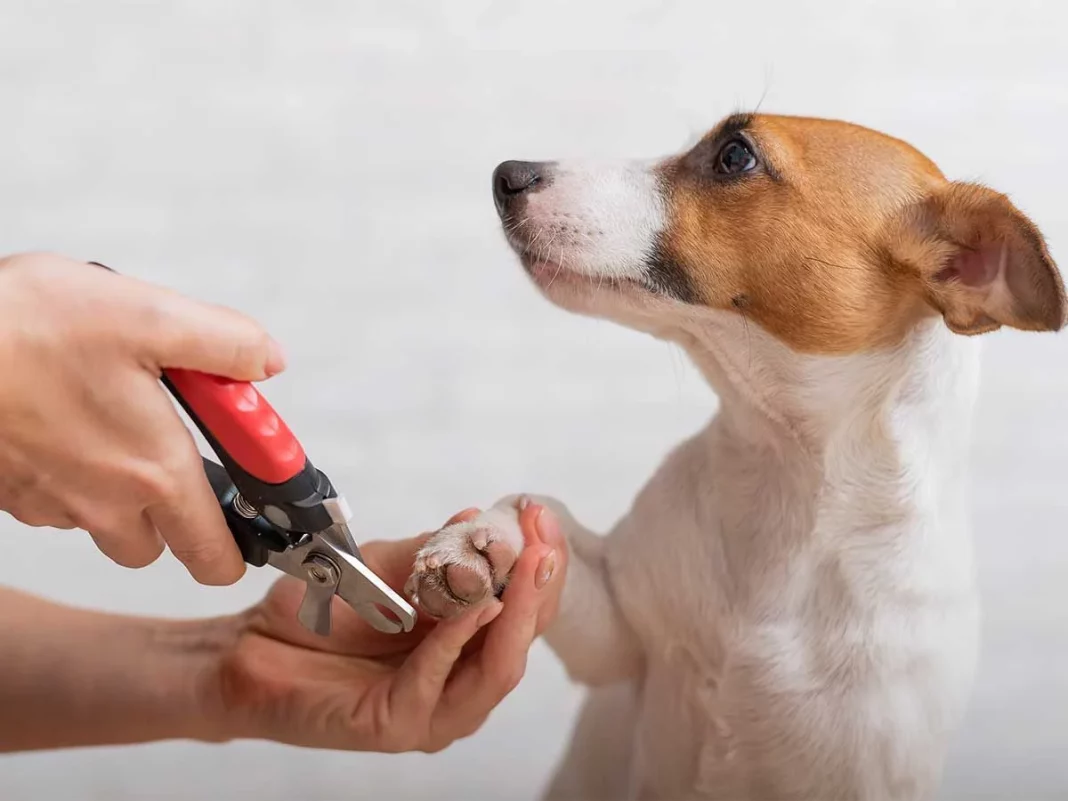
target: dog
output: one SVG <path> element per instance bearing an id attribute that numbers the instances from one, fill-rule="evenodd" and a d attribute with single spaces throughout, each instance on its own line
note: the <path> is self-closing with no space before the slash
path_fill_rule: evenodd
<path id="1" fill-rule="evenodd" d="M 939 786 L 948 741 L 965 711 L 977 656 L 979 613 L 968 518 L 969 439 L 978 377 L 978 336 L 1005 326 L 1027 331 L 1057 331 L 1065 324 L 1066 289 L 1039 231 L 1005 196 L 983 186 L 949 181 L 923 154 L 897 138 L 842 121 L 736 113 L 682 154 L 656 161 L 600 164 L 505 162 L 493 174 L 493 194 L 504 232 L 531 280 L 549 300 L 566 310 L 609 319 L 682 346 L 719 396 L 719 411 L 705 429 L 673 450 L 608 537 L 587 530 L 555 500 L 530 496 L 558 513 L 571 555 L 560 610 L 545 636 L 573 679 L 592 687 L 547 797 L 553 799 L 893 800 L 930 798 Z M 432 537 L 419 554 L 408 588 L 425 611 L 445 617 L 500 591 L 523 542 L 516 518 L 518 495 Z"/>

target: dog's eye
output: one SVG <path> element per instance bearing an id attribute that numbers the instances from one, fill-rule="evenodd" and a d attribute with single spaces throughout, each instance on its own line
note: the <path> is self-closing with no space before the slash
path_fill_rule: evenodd
<path id="1" fill-rule="evenodd" d="M 741 174 L 753 170 L 757 165 L 757 160 L 748 144 L 743 139 L 732 139 L 722 147 L 716 157 L 715 164 L 716 173 L 729 176 Z"/>

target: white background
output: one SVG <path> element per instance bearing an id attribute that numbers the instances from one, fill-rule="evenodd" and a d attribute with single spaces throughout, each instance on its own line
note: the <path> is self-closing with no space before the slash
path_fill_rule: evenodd
<path id="1" fill-rule="evenodd" d="M 759 104 L 768 110 L 848 118 L 907 138 L 956 178 L 980 179 L 1010 193 L 1048 235 L 1053 253 L 1068 259 L 1065 140 L 1068 115 L 1067 5 L 1060 2 L 703 2 L 401 2 L 208 0 L 159 3 L 3 1 L 0 5 L 0 252 L 43 247 L 101 261 L 203 298 L 235 305 L 264 321 L 289 349 L 291 369 L 265 390 L 318 461 L 350 495 L 363 536 L 401 536 L 431 527 L 459 508 L 525 489 L 557 494 L 595 526 L 608 527 L 669 446 L 702 425 L 715 401 L 676 350 L 607 324 L 569 317 L 537 298 L 510 256 L 497 229 L 488 177 L 504 158 L 652 156 L 676 150 L 725 113 Z M 945 799 L 1068 797 L 1068 462 L 1068 338 L 999 334 L 989 337 L 976 440 L 974 510 L 986 618 L 981 670 L 970 717 L 954 748 Z M 180 742 L 137 748 L 55 753 L 0 759 L 0 799 L 533 799 L 562 749 L 579 694 L 539 643 L 525 681 L 478 736 L 434 757 L 314 753 L 252 742 L 210 747 Z M 254 601 L 269 583 L 265 571 L 225 590 L 199 588 L 168 558 L 139 573 L 116 568 L 96 553 L 85 535 L 25 530 L 6 518 L 0 521 L 0 581 L 93 607 L 178 616 L 230 612 Z"/>

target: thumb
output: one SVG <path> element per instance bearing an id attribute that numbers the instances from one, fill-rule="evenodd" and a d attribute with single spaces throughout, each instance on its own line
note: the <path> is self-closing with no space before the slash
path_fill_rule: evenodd
<path id="1" fill-rule="evenodd" d="M 256 381 L 271 377 L 285 369 L 285 357 L 281 346 L 254 320 L 234 310 L 225 307 L 199 302 L 165 290 L 159 290 L 159 295 L 151 304 L 153 321 L 147 332 L 140 332 L 139 343 L 156 368 L 177 368 L 193 370 L 238 380 Z"/>

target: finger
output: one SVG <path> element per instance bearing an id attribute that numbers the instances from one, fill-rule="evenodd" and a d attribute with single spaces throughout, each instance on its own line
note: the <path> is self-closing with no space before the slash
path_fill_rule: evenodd
<path id="1" fill-rule="evenodd" d="M 199 583 L 209 585 L 227 585 L 236 582 L 245 573 L 245 564 L 203 470 L 203 463 L 193 444 L 191 437 L 185 432 L 190 455 L 182 460 L 182 465 L 170 480 L 172 484 L 161 500 L 148 507 L 148 515 L 173 554 Z"/>
<path id="2" fill-rule="evenodd" d="M 493 625 L 487 628 L 482 649 L 471 659 L 463 663 L 449 684 L 434 719 L 435 736 L 447 741 L 468 735 L 478 728 L 493 709 L 515 688 L 525 671 L 527 654 L 535 637 L 540 602 L 538 590 L 534 586 L 535 573 L 539 564 L 551 550 L 540 544 L 524 550 L 514 568 L 509 585 L 503 596 L 503 610 Z"/>
<path id="3" fill-rule="evenodd" d="M 519 523 L 527 545 L 540 542 L 553 548 L 558 548 L 563 542 L 558 520 L 553 512 L 547 507 L 532 503 L 528 503 L 521 506 L 519 512 Z"/>
<path id="4" fill-rule="evenodd" d="M 535 587 L 539 590 L 544 589 L 555 576 L 557 580 L 552 588 L 543 593 L 539 599 L 539 612 L 536 633 L 540 635 L 555 616 L 558 606 L 563 577 L 567 572 L 569 554 L 561 532 L 558 517 L 548 508 L 540 505 L 528 504 L 520 507 L 519 520 L 524 539 L 528 546 L 539 542 L 552 549 L 536 568 L 535 579 Z"/>
<path id="5" fill-rule="evenodd" d="M 141 568 L 153 563 L 160 555 L 164 548 L 163 540 L 147 515 L 143 514 L 126 524 L 100 529 L 93 529 L 88 532 L 99 550 L 119 565 L 130 568 Z"/>
<path id="6" fill-rule="evenodd" d="M 488 603 L 469 610 L 461 616 L 439 623 L 411 653 L 398 672 L 390 689 L 390 714 L 400 721 L 429 720 L 440 698 L 447 680 L 466 644 L 480 628 L 488 624 L 500 614 L 503 607 L 499 601 L 491 599 Z"/>
<path id="7" fill-rule="evenodd" d="M 138 282 L 136 304 L 142 315 L 131 328 L 131 336 L 136 337 L 136 344 L 157 368 L 184 368 L 241 380 L 261 380 L 281 372 L 285 366 L 285 358 L 281 346 L 271 338 L 264 328 L 250 318 L 232 309 L 196 301 L 165 289 Z"/>

